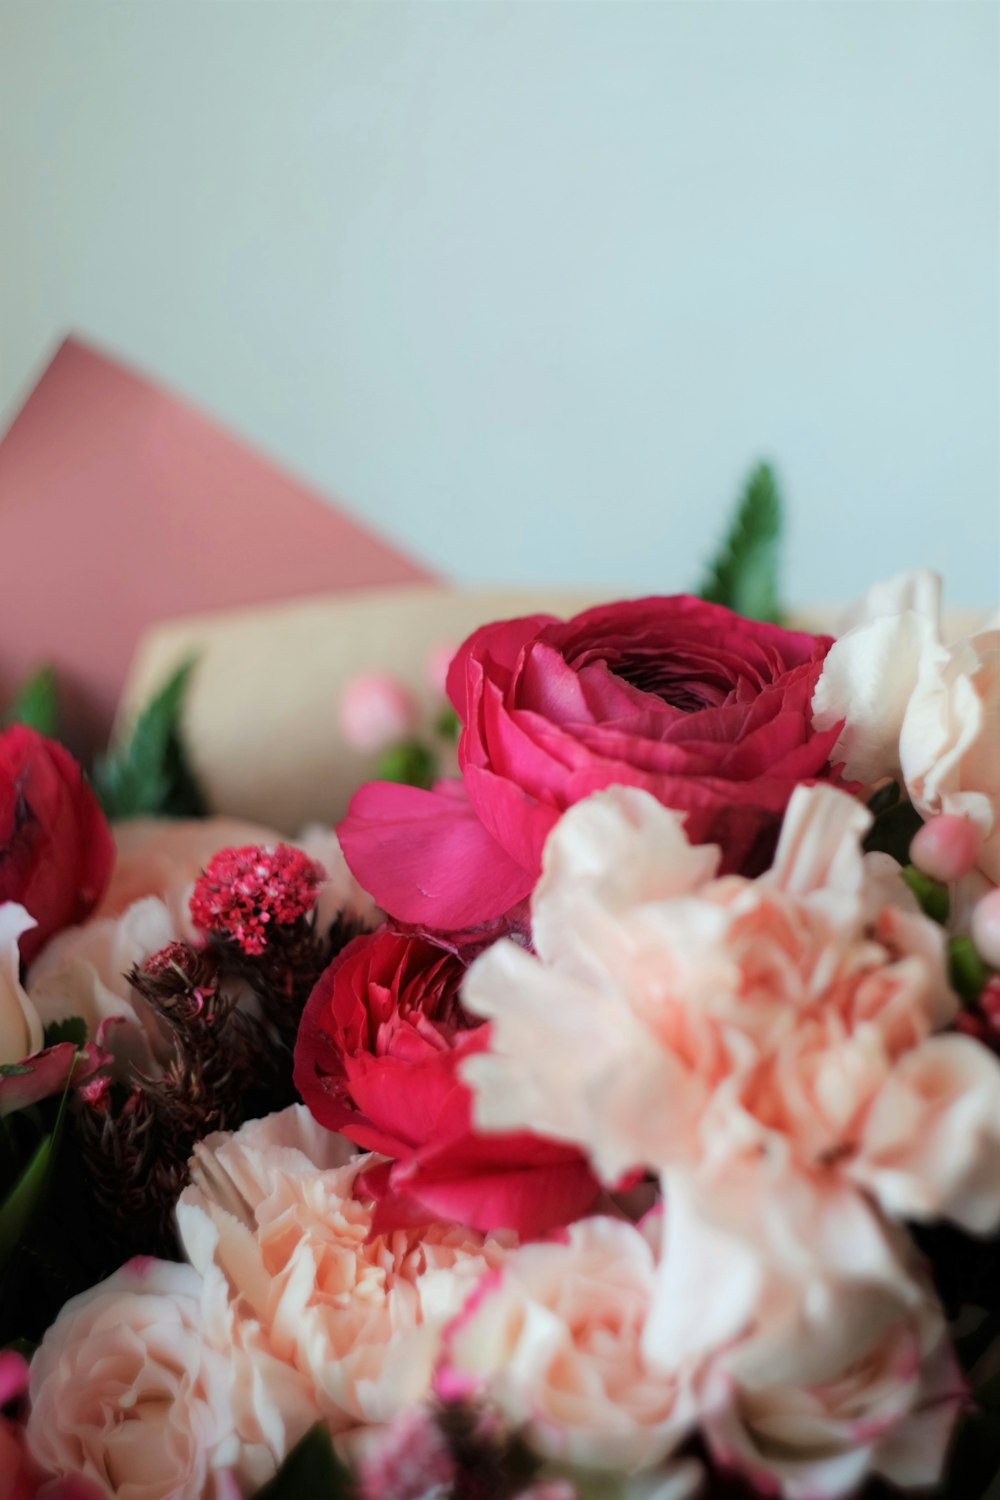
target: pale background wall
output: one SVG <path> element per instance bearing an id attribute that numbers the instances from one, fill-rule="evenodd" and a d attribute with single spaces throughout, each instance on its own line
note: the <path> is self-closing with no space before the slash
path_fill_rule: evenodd
<path id="1" fill-rule="evenodd" d="M 946 571 L 953 603 L 1000 600 L 998 273 L 998 17 L 995 3 L 611 3 L 472 3 L 226 3 L 0 0 L 0 414 L 8 417 L 62 334 L 75 328 L 174 386 L 454 578 L 672 589 L 694 581 L 745 467 L 762 452 L 776 457 L 794 505 L 787 566 L 792 599 L 846 599 L 877 574 L 929 561 Z"/>

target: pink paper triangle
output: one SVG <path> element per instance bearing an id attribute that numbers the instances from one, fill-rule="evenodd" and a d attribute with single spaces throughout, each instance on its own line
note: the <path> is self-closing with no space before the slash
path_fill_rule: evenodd
<path id="1" fill-rule="evenodd" d="M 369 586 L 428 581 L 430 573 L 171 395 L 73 337 L 64 342 L 0 444 L 0 546 L 5 565 L 0 601 L 0 678 L 6 692 L 39 664 L 53 663 L 59 671 L 74 741 L 90 745 L 106 734 L 137 636 L 154 620 L 212 609 Z"/>

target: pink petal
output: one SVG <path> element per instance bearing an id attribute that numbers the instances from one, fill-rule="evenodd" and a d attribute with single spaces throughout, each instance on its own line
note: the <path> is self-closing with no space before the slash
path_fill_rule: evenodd
<path id="1" fill-rule="evenodd" d="M 379 1204 L 379 1229 L 408 1221 L 417 1202 L 434 1218 L 456 1222 L 479 1230 L 514 1229 L 521 1238 L 532 1238 L 575 1220 L 592 1207 L 599 1189 L 585 1158 L 571 1148 L 525 1134 L 483 1137 L 470 1134 L 428 1149 L 392 1169 L 389 1178 L 391 1196 Z"/>
<path id="2" fill-rule="evenodd" d="M 0 1350 L 0 1408 L 26 1394 L 28 1383 L 28 1365 L 21 1354 L 7 1350 Z"/>
<path id="3" fill-rule="evenodd" d="M 20 1066 L 28 1071 L 0 1076 L 0 1118 L 60 1092 L 64 1087 L 78 1050 L 72 1042 L 65 1042 L 53 1046 L 25 1059 Z M 81 1076 L 86 1070 L 81 1066 Z"/>
<path id="4" fill-rule="evenodd" d="M 470 804 L 452 791 L 429 791 L 392 783 L 371 782 L 356 792 L 338 832 L 345 858 L 356 879 L 381 907 L 401 921 L 449 930 L 473 927 L 502 915 L 528 894 L 534 882 L 533 874 L 515 863 L 498 845 L 479 820 Z"/>

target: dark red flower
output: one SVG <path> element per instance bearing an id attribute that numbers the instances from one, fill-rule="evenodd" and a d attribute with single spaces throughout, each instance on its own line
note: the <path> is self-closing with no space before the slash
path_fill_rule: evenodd
<path id="1" fill-rule="evenodd" d="M 52 935 L 69 925 L 83 921 L 101 897 L 109 881 L 114 858 L 114 841 L 102 811 L 77 762 L 61 745 L 20 724 L 0 732 L 0 902 L 18 902 L 38 924 L 20 938 L 21 955 L 27 963 Z"/>
<path id="2" fill-rule="evenodd" d="M 472 1126 L 470 1092 L 458 1074 L 461 1061 L 487 1045 L 489 1029 L 465 1013 L 457 996 L 465 968 L 460 959 L 423 939 L 384 927 L 349 944 L 324 973 L 307 1003 L 296 1048 L 295 1084 L 310 1110 L 321 1123 L 362 1147 L 392 1159 L 390 1166 L 366 1175 L 365 1186 L 380 1200 L 375 1221 L 379 1230 L 438 1217 L 482 1230 L 510 1227 L 526 1238 L 571 1221 L 589 1208 L 598 1190 L 585 1159 L 572 1148 L 528 1134 L 479 1136 Z"/>
<path id="3" fill-rule="evenodd" d="M 757 875 L 770 861 L 785 807 L 796 784 L 833 775 L 829 759 L 840 725 L 819 733 L 812 724 L 811 698 L 831 640 L 743 619 L 723 607 L 682 596 L 631 601 L 591 609 L 566 622 L 539 615 L 483 627 L 467 640 L 452 663 L 447 690 L 463 726 L 459 749 L 462 784 L 431 792 L 377 782 L 360 788 L 339 831 L 344 853 L 358 881 L 396 920 L 442 930 L 474 927 L 502 915 L 529 894 L 538 876 L 545 839 L 565 808 L 614 783 L 640 787 L 683 815 L 692 842 L 720 844 L 723 871 Z"/>

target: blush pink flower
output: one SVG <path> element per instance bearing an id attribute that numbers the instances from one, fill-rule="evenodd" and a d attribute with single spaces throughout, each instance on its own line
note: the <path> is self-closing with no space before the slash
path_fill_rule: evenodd
<path id="1" fill-rule="evenodd" d="M 280 835 L 257 825 L 222 817 L 202 820 L 136 819 L 115 826 L 116 857 L 109 889 L 93 917 L 81 925 L 67 928 L 46 944 L 30 968 L 26 982 L 27 998 L 43 1026 L 73 1017 L 84 1019 L 91 1040 L 96 1038 L 107 1020 L 116 1023 L 107 1035 L 113 1053 L 154 1072 L 161 1041 L 149 1013 L 139 1006 L 126 976 L 173 942 L 197 943 L 199 936 L 188 909 L 198 876 L 220 851 L 252 839 L 273 846 L 281 843 Z M 354 928 L 375 925 L 375 908 L 350 875 L 334 834 L 318 827 L 306 828 L 294 846 L 306 861 L 321 866 L 325 875 L 315 892 L 318 928 L 322 931 L 338 920 Z M 6 1005 L 0 997 L 0 1014 Z"/>
<path id="2" fill-rule="evenodd" d="M 369 673 L 351 679 L 344 690 L 340 706 L 341 727 L 347 743 L 357 750 L 376 752 L 403 740 L 414 733 L 417 723 L 417 708 L 412 696 L 399 680 L 387 673 Z"/>
<path id="3" fill-rule="evenodd" d="M 501 1263 L 514 1240 L 440 1225 L 373 1233 L 373 1204 L 356 1192 L 358 1176 L 373 1160 L 365 1155 L 344 1163 L 345 1143 L 316 1125 L 302 1105 L 290 1110 L 200 1143 L 192 1167 L 192 1183 L 178 1205 L 178 1221 L 185 1250 L 207 1277 L 214 1267 L 222 1274 L 244 1356 L 254 1362 L 264 1350 L 269 1359 L 285 1366 L 289 1391 L 303 1389 L 336 1434 L 387 1422 L 428 1395 L 444 1329 L 483 1275 Z"/>
<path id="4" fill-rule="evenodd" d="M 118 917 L 136 901 L 152 895 L 164 900 L 178 893 L 172 906 L 179 920 L 185 919 L 191 888 L 206 865 L 219 850 L 243 845 L 280 842 L 281 834 L 264 826 L 234 818 L 172 819 L 148 817 L 122 820 L 114 825 L 115 859 L 109 886 L 95 913 L 97 917 Z"/>
<path id="5" fill-rule="evenodd" d="M 521 1247 L 481 1283 L 447 1333 L 437 1384 L 442 1395 L 489 1401 L 538 1455 L 569 1464 L 612 1471 L 645 1469 L 660 1463 L 691 1432 L 696 1414 L 691 1388 L 680 1374 L 651 1366 L 644 1354 L 643 1338 L 656 1286 L 654 1237 L 625 1221 L 594 1216 L 572 1226 L 560 1240 Z"/>
<path id="6" fill-rule="evenodd" d="M 138 1259 L 66 1304 L 33 1357 L 30 1373 L 31 1409 L 27 1428 L 30 1450 L 44 1469 L 57 1476 L 87 1480 L 100 1495 L 118 1500 L 212 1500 L 215 1469 L 227 1466 L 237 1449 L 227 1392 L 226 1355 L 206 1342 L 200 1312 L 201 1281 L 192 1267 Z"/>
<path id="7" fill-rule="evenodd" d="M 809 705 L 830 640 L 740 618 L 721 606 L 683 596 L 626 601 L 591 609 L 566 622 L 539 615 L 491 624 L 475 632 L 457 652 L 448 675 L 448 694 L 462 725 L 459 758 L 464 799 L 441 787 L 430 791 L 373 782 L 356 793 L 339 833 L 354 875 L 392 917 L 409 924 L 446 931 L 475 927 L 503 915 L 528 895 L 539 873 L 543 844 L 563 811 L 601 788 L 616 784 L 640 787 L 682 814 L 692 842 L 720 844 L 726 869 L 756 874 L 770 858 L 783 810 L 797 783 L 836 774 L 829 757 L 840 725 L 814 726 Z"/>
<path id="8" fill-rule="evenodd" d="M 196 878 L 215 853 L 230 844 L 264 836 L 277 842 L 280 836 L 234 819 L 172 820 L 145 818 L 124 821 L 114 828 L 115 858 L 108 889 L 91 919 L 64 930 L 46 944 L 29 969 L 25 988 L 44 1026 L 77 1016 L 84 1020 L 91 1040 L 97 1037 L 104 1022 L 116 1022 L 109 1035 L 113 1051 L 154 1069 L 158 1038 L 149 1016 L 139 1013 L 126 975 L 173 941 L 195 941 L 198 936 L 187 909 Z"/>
<path id="9" fill-rule="evenodd" d="M 860 841 L 871 818 L 859 802 L 829 787 L 815 787 L 794 793 L 772 869 L 757 880 L 714 876 L 715 850 L 690 847 L 678 817 L 636 789 L 611 789 L 570 810 L 551 836 L 531 909 L 537 957 L 501 940 L 474 962 L 462 991 L 463 1004 L 492 1022 L 489 1050 L 466 1060 L 462 1071 L 476 1094 L 474 1121 L 481 1130 L 510 1130 L 531 1121 L 537 1131 L 584 1146 L 605 1183 L 636 1167 L 697 1169 L 721 1159 L 763 1154 L 864 1186 L 890 1213 L 919 1218 L 949 1217 L 971 1230 L 986 1231 L 1000 1222 L 1000 1065 L 977 1041 L 938 1033 L 955 1019 L 958 1006 L 947 980 L 942 930 L 920 914 L 887 856 L 861 856 Z"/>

